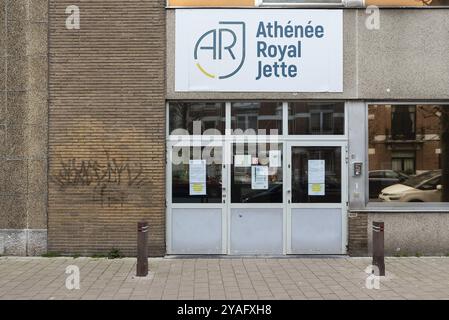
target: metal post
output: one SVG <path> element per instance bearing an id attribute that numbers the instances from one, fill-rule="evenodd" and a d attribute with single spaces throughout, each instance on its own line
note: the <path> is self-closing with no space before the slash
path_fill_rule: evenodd
<path id="1" fill-rule="evenodd" d="M 146 277 L 148 274 L 148 228 L 149 230 L 148 222 L 138 222 L 137 257 L 137 268 L 136 277 Z"/>
<path id="2" fill-rule="evenodd" d="M 379 276 L 385 276 L 385 272 L 384 243 L 384 222 L 373 222 L 373 235 L 372 239 L 373 243 L 373 260 L 372 265 L 379 267 Z"/>

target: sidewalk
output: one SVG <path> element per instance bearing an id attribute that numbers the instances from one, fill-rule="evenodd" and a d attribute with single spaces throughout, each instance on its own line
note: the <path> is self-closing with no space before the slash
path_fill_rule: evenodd
<path id="1" fill-rule="evenodd" d="M 149 260 L 150 275 L 146 278 L 135 278 L 135 259 L 129 258 L 113 260 L 88 258 L 32 258 L 0 257 L 0 299 L 238 299 L 430 299 L 449 299 L 449 257 L 386 258 L 387 277 L 381 279 L 379 290 L 365 288 L 365 282 L 368 275 L 364 270 L 371 263 L 371 258 L 255 258 L 155 259 Z M 80 290 L 67 290 L 65 283 L 68 276 L 65 272 L 68 265 L 74 265 L 80 268 Z"/>

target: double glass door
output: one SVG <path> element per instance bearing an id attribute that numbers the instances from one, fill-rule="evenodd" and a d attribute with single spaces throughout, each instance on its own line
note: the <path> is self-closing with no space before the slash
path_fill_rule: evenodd
<path id="1" fill-rule="evenodd" d="M 250 255 L 314 254 L 344 254 L 346 250 L 346 219 L 347 187 L 346 144 L 342 142 L 295 142 L 287 141 L 265 144 L 222 140 L 213 144 L 189 143 L 168 146 L 167 195 L 167 242 L 169 254 L 217 254 Z"/>

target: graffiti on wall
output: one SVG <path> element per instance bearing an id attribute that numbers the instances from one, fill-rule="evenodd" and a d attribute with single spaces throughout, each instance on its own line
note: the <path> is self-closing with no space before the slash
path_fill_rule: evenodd
<path id="1" fill-rule="evenodd" d="M 104 160 L 92 159 L 79 159 L 73 158 L 65 160 L 61 160 L 59 169 L 57 173 L 51 176 L 52 181 L 59 185 L 62 191 L 64 191 L 70 188 L 84 188 L 91 189 L 93 202 L 102 204 L 100 206 L 124 205 L 134 193 L 142 193 L 143 187 L 149 184 L 148 180 L 145 176 L 143 165 L 138 162 L 133 162 L 128 160 L 120 161 L 111 157 L 107 151 L 104 152 L 106 156 Z"/>

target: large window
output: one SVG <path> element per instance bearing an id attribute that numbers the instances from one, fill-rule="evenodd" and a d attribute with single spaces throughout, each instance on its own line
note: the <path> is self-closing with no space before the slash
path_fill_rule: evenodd
<path id="1" fill-rule="evenodd" d="M 224 134 L 225 124 L 225 103 L 193 102 L 171 102 L 169 105 L 169 128 L 170 134 L 181 135 L 198 135 L 207 134 L 211 135 L 218 134 Z"/>
<path id="2" fill-rule="evenodd" d="M 244 101 L 240 102 L 168 102 L 170 159 L 174 160 L 171 165 L 172 203 L 220 203 L 230 198 L 232 204 L 257 203 L 283 203 L 284 146 L 287 140 L 313 135 L 340 135 L 340 139 L 345 139 L 345 111 L 344 102 L 319 102 Z M 299 203 L 325 202 L 332 203 L 340 203 L 342 187 L 341 156 L 341 147 L 294 147 L 292 151 L 292 163 L 296 169 L 292 173 L 292 201 Z M 317 184 L 308 181 L 308 167 L 311 161 L 324 160 L 326 179 L 318 186 L 327 193 L 318 196 L 318 191 L 309 192 L 309 187 L 316 188 Z M 223 173 L 231 187 L 229 191 L 223 183 Z M 213 157 L 210 156 L 209 143 L 215 144 Z M 231 128 L 231 132 L 226 132 L 225 128 Z M 211 134 L 220 135 L 213 137 L 207 136 Z M 308 197 L 312 192 L 317 195 Z"/>
<path id="3" fill-rule="evenodd" d="M 306 102 L 294 102 L 289 104 L 289 118 L 288 120 L 289 134 L 294 135 L 344 135 L 344 103 Z"/>
<path id="4" fill-rule="evenodd" d="M 368 110 L 369 116 L 369 196 L 371 201 L 394 203 L 419 202 L 449 202 L 449 105 L 370 105 Z"/>
<path id="5" fill-rule="evenodd" d="M 282 103 L 276 102 L 240 102 L 238 103 L 232 103 L 232 128 L 235 134 L 241 134 L 278 135 L 282 134 Z"/>
<path id="6" fill-rule="evenodd" d="M 245 102 L 170 102 L 168 107 L 169 111 L 169 135 L 173 136 L 186 135 L 245 135 L 268 135 L 272 136 L 281 135 L 345 135 L 345 107 L 344 102 L 325 102 L 321 101 L 305 102 L 273 102 L 247 101 Z M 226 123 L 231 129 L 231 133 L 225 133 Z M 284 125 L 288 128 L 288 132 L 283 132 Z M 226 116 L 227 109 L 230 115 Z M 403 131 L 407 131 L 406 127 Z"/>

